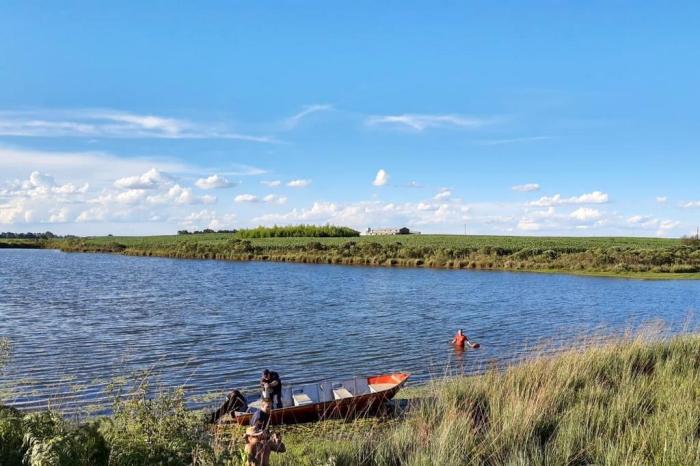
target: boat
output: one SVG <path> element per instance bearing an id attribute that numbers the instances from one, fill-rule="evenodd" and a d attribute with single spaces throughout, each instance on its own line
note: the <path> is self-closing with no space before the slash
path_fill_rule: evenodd
<path id="1" fill-rule="evenodd" d="M 282 408 L 271 409 L 270 424 L 274 425 L 307 422 L 333 418 L 343 418 L 372 413 L 382 406 L 385 401 L 392 399 L 403 386 L 409 377 L 408 373 L 393 373 L 393 374 L 364 377 L 355 377 L 350 379 L 338 381 L 324 381 L 296 386 L 282 387 Z M 235 422 L 241 425 L 248 425 L 251 417 L 259 408 L 262 400 L 259 396 L 246 397 L 248 404 L 248 410 L 244 412 L 235 412 L 233 417 Z"/>

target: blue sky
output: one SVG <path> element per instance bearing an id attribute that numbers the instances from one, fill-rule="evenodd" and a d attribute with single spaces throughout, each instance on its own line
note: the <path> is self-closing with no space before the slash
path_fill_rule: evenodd
<path id="1" fill-rule="evenodd" d="M 335 223 L 358 228 L 405 225 L 424 232 L 470 233 L 503 234 L 678 236 L 692 232 L 700 221 L 698 117 L 700 70 L 700 5 L 695 2 L 510 2 L 152 2 L 21 2 L 5 2 L 0 20 L 0 230 L 93 234 L 166 234 L 182 228 L 236 228 L 262 224 Z"/>

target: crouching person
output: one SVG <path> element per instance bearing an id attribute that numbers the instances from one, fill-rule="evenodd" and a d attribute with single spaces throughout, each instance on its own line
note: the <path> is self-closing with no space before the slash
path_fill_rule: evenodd
<path id="1" fill-rule="evenodd" d="M 226 396 L 227 398 L 220 408 L 213 412 L 210 418 L 211 424 L 218 422 L 219 419 L 226 414 L 230 414 L 235 417 L 235 411 L 244 412 L 248 410 L 247 402 L 245 398 L 239 390 L 234 390 Z"/>

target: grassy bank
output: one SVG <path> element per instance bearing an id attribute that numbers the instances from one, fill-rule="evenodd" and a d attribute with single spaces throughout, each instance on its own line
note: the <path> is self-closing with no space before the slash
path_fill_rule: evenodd
<path id="1" fill-rule="evenodd" d="M 441 464 L 459 465 L 532 464 L 654 464 L 687 465 L 700 464 L 700 336 L 684 336 L 665 341 L 651 341 L 641 338 L 607 343 L 589 342 L 585 350 L 573 350 L 548 357 L 537 357 L 502 371 L 492 371 L 480 376 L 438 381 L 421 389 L 413 408 L 397 419 L 385 420 L 368 419 L 318 423 L 282 429 L 288 453 L 273 456 L 273 464 L 294 465 L 418 465 Z M 211 431 L 203 427 L 198 414 L 183 410 L 182 392 L 174 391 L 151 400 L 140 393 L 130 399 L 120 399 L 113 417 L 77 426 L 50 413 L 25 415 L 6 409 L 0 411 L 0 464 L 15 465 L 24 457 L 29 464 L 240 464 L 240 429 L 234 426 Z"/>
<path id="2" fill-rule="evenodd" d="M 78 238 L 43 241 L 43 246 L 57 248 L 70 252 L 107 252 L 139 256 L 236 260 L 250 260 L 401 267 L 428 267 L 458 269 L 480 269 L 555 272 L 643 278 L 700 278 L 700 243 L 674 239 L 607 237 L 515 237 L 493 236 L 425 235 L 342 238 L 259 238 L 243 239 L 231 234 L 200 234 L 191 235 L 136 237 L 102 237 Z"/>

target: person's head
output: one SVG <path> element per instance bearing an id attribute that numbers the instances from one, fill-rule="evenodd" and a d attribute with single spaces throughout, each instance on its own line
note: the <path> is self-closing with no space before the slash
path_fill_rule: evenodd
<path id="1" fill-rule="evenodd" d="M 461 329 L 458 329 L 458 333 L 459 335 L 463 335 L 463 329 L 459 328 Z"/>
<path id="2" fill-rule="evenodd" d="M 269 378 L 270 374 L 270 371 L 268 369 L 264 369 L 263 374 L 262 372 L 263 378 Z"/>
<path id="3" fill-rule="evenodd" d="M 263 399 L 260 406 L 261 411 L 262 411 L 269 414 L 270 413 L 272 408 L 272 404 L 270 399 Z"/>

